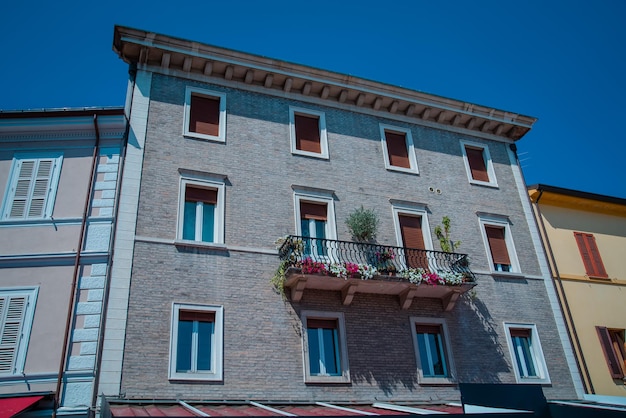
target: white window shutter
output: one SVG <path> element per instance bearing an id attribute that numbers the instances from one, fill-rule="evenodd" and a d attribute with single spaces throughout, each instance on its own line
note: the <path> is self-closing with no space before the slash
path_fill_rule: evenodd
<path id="1" fill-rule="evenodd" d="M 56 167 L 56 163 L 57 159 L 51 158 L 43 159 L 24 159 L 18 160 L 15 168 L 16 178 L 13 183 L 12 190 L 13 195 L 9 204 L 11 205 L 7 215 L 5 211 L 5 215 L 12 219 L 27 218 L 43 218 L 46 214 L 46 210 L 47 202 L 51 192 L 51 186 Z"/>
<path id="2" fill-rule="evenodd" d="M 19 344 L 21 337 L 23 321 L 28 299 L 26 295 L 12 297 L 8 296 L 0 298 L 0 318 L 1 322 L 0 335 L 0 373 L 14 373 L 15 361 Z"/>

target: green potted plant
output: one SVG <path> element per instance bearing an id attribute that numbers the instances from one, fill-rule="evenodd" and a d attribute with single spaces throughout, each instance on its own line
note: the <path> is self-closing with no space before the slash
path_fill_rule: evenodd
<path id="1" fill-rule="evenodd" d="M 345 222 L 354 240 L 358 242 L 363 242 L 365 243 L 374 241 L 376 237 L 379 221 L 377 214 L 371 209 L 366 209 L 362 206 L 350 213 Z"/>

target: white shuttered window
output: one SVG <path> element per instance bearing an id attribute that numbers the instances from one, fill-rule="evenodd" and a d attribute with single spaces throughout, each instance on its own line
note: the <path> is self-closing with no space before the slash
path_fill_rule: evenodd
<path id="1" fill-rule="evenodd" d="M 8 375 L 19 374 L 23 371 L 26 352 L 34 310 L 35 299 L 37 291 L 36 289 L 20 290 L 0 290 L 0 375 L 10 374 Z"/>
<path id="2" fill-rule="evenodd" d="M 2 215 L 4 219 L 37 219 L 51 217 L 59 177 L 62 158 L 59 154 L 39 158 L 29 155 L 15 155 L 4 202 Z"/>

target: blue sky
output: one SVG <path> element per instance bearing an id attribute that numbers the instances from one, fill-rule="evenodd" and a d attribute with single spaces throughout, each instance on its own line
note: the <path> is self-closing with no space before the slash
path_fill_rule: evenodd
<path id="1" fill-rule="evenodd" d="M 501 1 L 392 1 L 383 2 L 324 0 L 312 2 L 278 1 L 117 1 L 39 1 L 7 2 L 0 8 L 0 43 L 3 52 L 0 68 L 0 110 L 124 105 L 128 68 L 112 51 L 113 25 L 119 24 L 339 72 L 539 118 L 533 129 L 517 145 L 527 184 L 539 183 L 626 198 L 626 17 L 626 0 L 576 1 Z"/>

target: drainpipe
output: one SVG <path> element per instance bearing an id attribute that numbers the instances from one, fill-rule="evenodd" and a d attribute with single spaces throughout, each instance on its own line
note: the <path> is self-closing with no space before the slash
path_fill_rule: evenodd
<path id="1" fill-rule="evenodd" d="M 129 108 L 128 115 L 125 115 L 126 121 L 125 131 L 120 158 L 120 165 L 118 169 L 118 179 L 116 187 L 116 199 L 112 222 L 112 230 L 108 253 L 107 273 L 105 283 L 105 290 L 102 307 L 98 339 L 98 346 L 96 351 L 95 372 L 94 384 L 92 394 L 90 417 L 96 415 L 99 383 L 105 330 L 106 326 L 106 316 L 110 291 L 110 282 L 114 253 L 115 238 L 117 230 L 117 221 L 120 202 L 120 198 L 122 183 L 122 175 L 124 171 L 126 152 L 128 141 L 130 126 L 130 114 L 134 92 L 136 69 L 132 65 L 129 71 L 132 80 L 130 98 L 128 99 L 130 103 Z"/>
<path id="2" fill-rule="evenodd" d="M 564 288 L 553 251 L 548 237 L 546 228 L 542 214 L 539 205 L 539 201 L 542 196 L 544 191 L 539 188 L 539 195 L 534 203 L 536 212 L 533 212 L 536 221 L 541 225 L 542 234 L 546 239 L 541 241 L 545 251 L 547 245 L 547 252 L 550 258 L 549 268 L 554 281 L 558 284 L 559 291 L 562 297 L 558 298 L 561 311 L 567 318 L 568 325 L 567 327 L 568 335 L 571 344 L 576 346 L 575 354 L 578 359 L 577 364 L 581 375 L 584 372 L 585 379 L 582 379 L 585 391 L 587 393 L 595 394 L 595 392 L 581 346 Z"/>
<path id="3" fill-rule="evenodd" d="M 100 137 L 96 113 L 94 113 L 93 120 L 95 131 L 96 141 L 94 147 L 92 158 L 92 163 L 87 192 L 85 200 L 77 249 L 75 260 L 74 267 L 70 298 L 66 320 L 64 339 L 62 347 L 62 351 L 57 380 L 54 403 L 53 417 L 56 418 L 57 412 L 61 402 L 61 388 L 63 381 L 63 375 L 66 364 L 71 327 L 74 317 L 74 306 L 76 298 L 77 288 L 78 274 L 80 267 L 81 254 L 84 241 L 89 208 L 92 195 L 93 182 L 96 168 L 100 142 Z"/>

